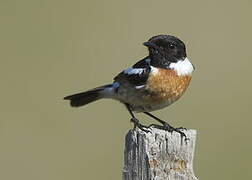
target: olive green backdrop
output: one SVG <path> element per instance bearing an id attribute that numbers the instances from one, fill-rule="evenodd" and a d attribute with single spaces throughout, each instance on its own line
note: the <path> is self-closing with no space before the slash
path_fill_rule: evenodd
<path id="1" fill-rule="evenodd" d="M 129 121 L 129 115 L 123 105 L 111 100 L 103 100 L 79 109 L 71 108 L 67 102 L 62 100 L 63 96 L 71 94 L 110 82 L 116 74 L 146 55 L 147 49 L 141 44 L 151 36 L 159 34 L 171 34 L 179 37 L 186 42 L 188 55 L 196 67 L 193 80 L 188 90 L 180 100 L 168 108 L 154 113 L 174 125 L 196 129 L 198 133 L 194 165 L 195 174 L 201 179 L 207 180 L 218 179 L 251 179 L 252 142 L 251 127 L 252 86 L 251 73 L 252 57 L 251 53 L 252 29 L 252 2 L 248 0 L 235 1 L 229 0 L 195 1 L 167 0 L 163 1 L 151 0 L 132 1 L 110 0 L 105 1 L 91 0 L 0 0 L 0 84 L 1 88 L 0 99 L 0 180 L 80 180 L 86 179 L 95 180 L 99 179 L 116 180 L 121 179 L 121 172 L 123 161 L 123 151 L 124 135 L 132 126 Z M 154 122 L 139 113 L 138 117 L 145 123 Z"/>

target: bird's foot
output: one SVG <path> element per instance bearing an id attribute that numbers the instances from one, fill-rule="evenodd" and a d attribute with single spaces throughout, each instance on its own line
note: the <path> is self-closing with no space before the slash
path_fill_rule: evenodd
<path id="1" fill-rule="evenodd" d="M 137 127 L 143 131 L 147 133 L 151 132 L 147 129 L 150 128 L 146 126 L 141 124 L 138 119 L 134 118 L 131 118 L 131 122 L 134 123 L 134 129 Z"/>
<path id="2" fill-rule="evenodd" d="M 181 130 L 188 130 L 188 129 L 183 127 L 179 127 L 174 129 Z"/>
<path id="3" fill-rule="evenodd" d="M 186 141 L 190 139 L 188 138 L 187 138 L 185 133 L 180 130 L 187 130 L 187 129 L 182 127 L 176 128 L 172 127 L 172 126 L 165 122 L 166 123 L 161 123 L 164 125 L 162 126 L 163 125 L 152 124 L 149 126 L 147 127 L 153 127 L 167 131 L 171 133 L 174 131 L 180 134 L 181 138 L 183 139 L 184 136 L 185 140 Z"/>

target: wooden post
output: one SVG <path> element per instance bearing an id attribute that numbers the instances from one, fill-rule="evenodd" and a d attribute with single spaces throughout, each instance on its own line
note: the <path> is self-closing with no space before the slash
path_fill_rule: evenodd
<path id="1" fill-rule="evenodd" d="M 140 130 L 141 129 L 130 130 L 127 134 L 125 138 L 124 163 L 123 174 L 123 180 L 197 180 L 193 172 L 193 158 L 195 146 L 196 136 L 196 130 L 183 130 L 189 140 L 181 139 L 180 134 L 176 132 L 170 133 L 166 131 L 154 128 L 151 128 L 151 133 L 147 133 Z"/>

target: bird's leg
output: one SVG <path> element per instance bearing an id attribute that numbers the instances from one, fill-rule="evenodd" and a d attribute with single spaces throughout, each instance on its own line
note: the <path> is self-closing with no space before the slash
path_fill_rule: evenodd
<path id="1" fill-rule="evenodd" d="M 167 130 L 167 131 L 172 133 L 174 131 L 180 133 L 180 134 L 183 139 L 184 136 L 186 140 L 187 139 L 185 133 L 180 130 L 185 130 L 187 129 L 182 127 L 176 128 L 172 127 L 171 125 L 155 116 L 148 112 L 145 112 L 143 113 L 151 117 L 156 120 L 163 125 L 163 126 L 155 124 L 151 124 L 151 125 L 147 127 L 155 127 L 160 129 Z"/>
<path id="2" fill-rule="evenodd" d="M 166 122 L 162 120 L 148 112 L 145 112 L 143 113 L 151 117 L 156 120 L 164 126 L 166 126 L 171 129 L 173 129 L 173 127 Z"/>
<path id="3" fill-rule="evenodd" d="M 132 118 L 131 117 L 131 122 L 135 123 L 134 124 L 134 129 L 137 127 L 143 131 L 148 133 L 149 132 L 151 131 L 147 130 L 149 128 L 146 126 L 141 124 L 137 118 L 136 118 L 131 109 L 129 104 L 125 104 L 126 107 L 130 114 Z"/>

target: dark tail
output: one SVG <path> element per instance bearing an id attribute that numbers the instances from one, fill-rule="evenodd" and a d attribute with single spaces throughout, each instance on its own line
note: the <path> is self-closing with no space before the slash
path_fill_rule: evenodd
<path id="1" fill-rule="evenodd" d="M 110 87 L 112 85 L 106 85 L 88 91 L 64 97 L 64 100 L 70 100 L 70 103 L 72 107 L 78 107 L 83 106 L 90 103 L 100 99 L 104 97 L 103 96 L 102 92 L 106 87 Z"/>

